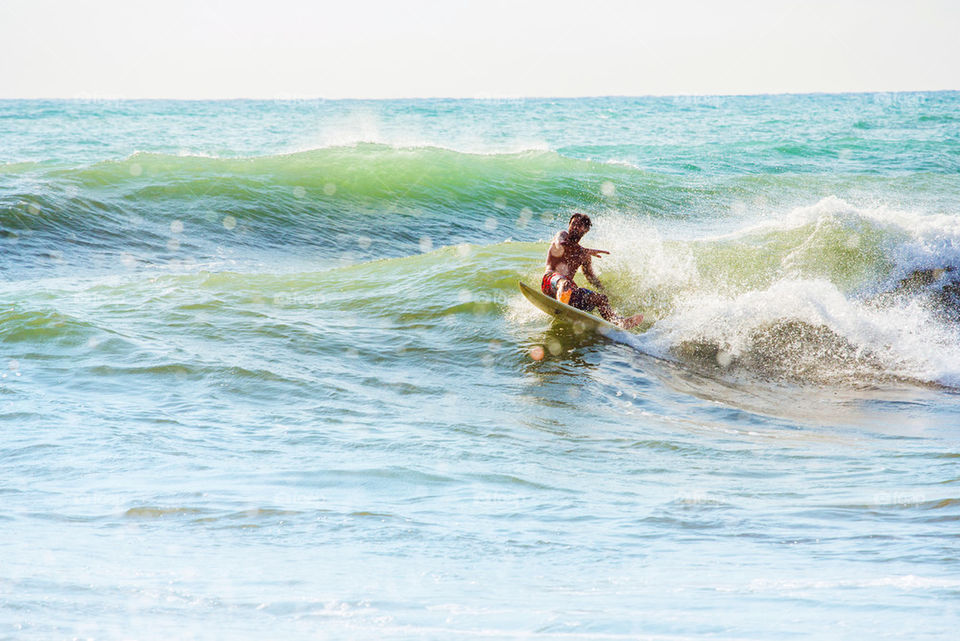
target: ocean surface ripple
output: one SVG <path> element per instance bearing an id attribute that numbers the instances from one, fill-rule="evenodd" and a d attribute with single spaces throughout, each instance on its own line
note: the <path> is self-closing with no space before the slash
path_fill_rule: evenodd
<path id="1" fill-rule="evenodd" d="M 951 638 L 960 623 L 960 437 L 960 93 L 939 92 L 847 95 L 503 100 L 320 101 L 0 101 L 0 498 L 0 638 L 569 639 Z M 595 219 L 585 244 L 611 251 L 596 263 L 615 307 L 648 317 L 638 333 L 615 342 L 551 320 L 522 299 L 516 281 L 538 283 L 548 240 L 576 210 Z"/>

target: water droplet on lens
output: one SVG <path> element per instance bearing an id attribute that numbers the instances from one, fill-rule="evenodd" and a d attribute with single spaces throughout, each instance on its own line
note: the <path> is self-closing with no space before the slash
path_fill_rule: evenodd
<path id="1" fill-rule="evenodd" d="M 529 223 L 532 218 L 533 214 L 532 210 L 528 207 L 524 207 L 521 211 L 519 216 L 517 220 L 517 226 L 522 229 L 526 227 Z"/>
<path id="2" fill-rule="evenodd" d="M 729 367 L 732 361 L 732 356 L 729 352 L 725 351 L 719 351 L 716 357 L 717 363 L 723 368 Z"/>

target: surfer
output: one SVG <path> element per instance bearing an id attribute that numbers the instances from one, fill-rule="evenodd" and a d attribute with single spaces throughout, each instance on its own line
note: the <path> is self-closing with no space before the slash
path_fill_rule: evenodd
<path id="1" fill-rule="evenodd" d="M 578 287 L 574 282 L 574 277 L 578 269 L 582 270 L 589 283 L 602 292 L 603 287 L 592 268 L 592 258 L 610 253 L 607 251 L 582 247 L 579 242 L 591 227 L 591 220 L 586 214 L 574 213 L 570 218 L 567 230 L 558 232 L 550 246 L 546 262 L 546 272 L 542 280 L 541 288 L 544 294 L 583 311 L 589 312 L 596 308 L 604 319 L 628 330 L 642 322 L 643 314 L 623 318 L 613 310 L 606 295 L 583 287 Z"/>

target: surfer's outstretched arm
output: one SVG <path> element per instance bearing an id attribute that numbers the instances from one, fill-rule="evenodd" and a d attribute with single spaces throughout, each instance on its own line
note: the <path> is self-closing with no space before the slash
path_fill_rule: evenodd
<path id="1" fill-rule="evenodd" d="M 607 296 L 601 293 L 595 293 L 591 302 L 594 304 L 603 318 L 625 329 L 629 329 L 639 324 L 643 320 L 643 315 L 639 314 L 628 317 L 623 317 L 613 309 Z M 605 253 L 609 253 L 601 250 L 585 250 L 592 253 L 587 255 L 582 265 L 582 271 L 589 282 L 599 290 L 603 292 L 603 287 L 592 268 L 591 256 L 598 256 L 600 252 Z"/>
<path id="2" fill-rule="evenodd" d="M 582 265 L 582 271 L 588 282 L 602 292 L 605 289 L 593 270 L 590 254 L 587 254 Z"/>

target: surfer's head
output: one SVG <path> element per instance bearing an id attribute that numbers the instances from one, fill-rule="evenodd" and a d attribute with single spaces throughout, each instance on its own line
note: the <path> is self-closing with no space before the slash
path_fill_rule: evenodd
<path id="1" fill-rule="evenodd" d="M 578 239 L 584 235 L 591 228 L 591 219 L 585 214 L 579 213 L 575 213 L 569 218 L 568 229 L 568 234 Z"/>

